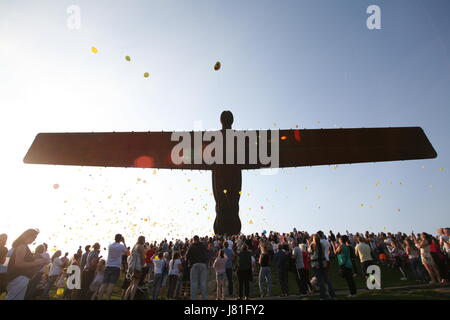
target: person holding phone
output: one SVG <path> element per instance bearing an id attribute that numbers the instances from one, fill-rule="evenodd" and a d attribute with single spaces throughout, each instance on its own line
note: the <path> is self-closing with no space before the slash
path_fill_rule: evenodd
<path id="1" fill-rule="evenodd" d="M 108 248 L 108 254 L 106 262 L 106 266 L 104 271 L 103 280 L 101 285 L 98 291 L 97 299 L 102 300 L 106 290 L 106 299 L 109 300 L 111 299 L 113 289 L 119 278 L 121 269 L 122 256 L 127 254 L 127 249 L 124 237 L 120 234 L 116 234 L 114 243 L 110 244 Z"/>

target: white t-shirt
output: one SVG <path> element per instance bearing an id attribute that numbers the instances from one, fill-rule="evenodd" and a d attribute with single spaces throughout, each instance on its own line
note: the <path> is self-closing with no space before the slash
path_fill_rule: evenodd
<path id="1" fill-rule="evenodd" d="M 62 270 L 63 263 L 61 259 L 58 257 L 53 260 L 50 270 L 48 275 L 51 276 L 58 276 L 61 274 Z"/>
<path id="2" fill-rule="evenodd" d="M 157 274 L 162 274 L 163 268 L 165 264 L 165 260 L 163 259 L 157 259 L 159 260 L 153 259 L 154 269 L 154 273 Z"/>
<path id="3" fill-rule="evenodd" d="M 330 261 L 329 256 L 329 251 L 331 250 L 329 250 L 331 246 L 328 240 L 324 239 L 321 239 L 320 241 L 323 247 L 324 251 L 325 258 L 328 263 Z"/>
<path id="4" fill-rule="evenodd" d="M 169 264 L 169 275 L 179 275 L 179 267 L 182 263 L 180 259 L 176 259 L 175 261 L 172 259 Z"/>
<path id="5" fill-rule="evenodd" d="M 113 267 L 120 268 L 122 263 L 122 256 L 127 253 L 127 249 L 124 244 L 115 242 L 111 244 L 110 244 L 108 248 L 108 256 L 107 258 L 106 267 Z"/>

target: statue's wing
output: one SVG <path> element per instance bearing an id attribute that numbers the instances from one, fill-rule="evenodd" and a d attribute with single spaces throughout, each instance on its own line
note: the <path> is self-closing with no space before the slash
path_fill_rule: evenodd
<path id="1" fill-rule="evenodd" d="M 344 129 L 280 130 L 280 167 L 291 167 L 357 163 L 391 161 L 436 158 L 437 154 L 421 127 L 401 127 L 399 128 L 366 128 Z"/>
<path id="2" fill-rule="evenodd" d="M 24 159 L 24 163 L 39 164 L 115 167 L 159 168 L 164 169 L 202 169 L 207 170 L 199 165 L 185 165 L 187 164 L 175 165 L 171 160 L 171 151 L 178 141 L 171 141 L 171 132 L 115 132 L 111 133 L 41 133 L 37 135 Z"/>
<path id="3" fill-rule="evenodd" d="M 276 167 L 289 167 L 403 160 L 435 158 L 437 155 L 422 129 L 417 127 L 408 127 L 404 128 L 389 128 L 286 130 L 279 130 L 279 163 Z M 172 132 L 115 132 L 113 133 L 40 133 L 36 137 L 24 159 L 25 163 L 63 165 L 116 167 L 128 167 L 170 169 L 210 170 L 215 167 L 204 163 L 196 164 L 174 164 L 171 157 L 173 148 L 180 142 L 171 140 Z M 240 164 L 234 166 L 241 169 L 256 169 L 271 166 L 261 165 L 258 158 L 257 164 Z M 193 163 L 194 155 L 194 132 L 186 132 L 191 137 L 192 145 L 189 156 Z M 247 152 L 250 146 L 248 140 L 244 147 Z M 200 146 L 203 151 L 208 142 L 204 142 Z M 272 155 L 272 164 L 275 159 Z M 248 162 L 248 151 L 246 161 Z"/>

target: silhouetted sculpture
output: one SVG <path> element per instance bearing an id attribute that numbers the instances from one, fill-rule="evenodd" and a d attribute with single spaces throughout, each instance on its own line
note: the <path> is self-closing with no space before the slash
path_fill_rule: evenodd
<path id="1" fill-rule="evenodd" d="M 259 163 L 229 164 L 205 164 L 204 159 L 199 163 L 174 163 L 171 156 L 172 149 L 179 143 L 171 139 L 173 132 L 115 132 L 111 133 L 42 133 L 38 134 L 24 159 L 25 163 L 41 164 L 148 168 L 202 170 L 212 170 L 213 193 L 216 203 L 216 218 L 214 224 L 214 233 L 231 235 L 240 233 L 241 227 L 239 216 L 239 202 L 242 183 L 242 170 L 266 168 L 270 166 Z M 436 158 L 437 154 L 421 127 L 404 127 L 400 128 L 317 129 L 301 129 L 279 130 L 279 168 L 291 167 L 357 163 L 404 160 Z M 221 115 L 222 133 L 231 128 L 234 118 L 230 111 L 224 111 Z M 250 151 L 247 141 L 244 147 L 246 155 Z M 187 132 L 188 137 L 195 137 L 194 132 Z M 200 144 L 201 151 L 205 150 L 205 144 Z M 226 144 L 225 133 L 223 143 Z"/>
<path id="2" fill-rule="evenodd" d="M 242 172 L 238 165 L 226 165 L 226 164 L 212 169 L 212 180 L 213 192 L 216 204 L 215 208 L 216 214 L 214 225 L 214 232 L 217 234 L 226 234 L 230 235 L 239 234 L 241 229 L 241 222 L 239 218 L 239 202 L 242 183 Z M 220 120 L 221 120 L 223 136 L 225 137 L 225 129 L 231 129 L 233 121 L 233 114 L 229 111 L 223 111 Z M 225 139 L 224 141 L 224 155 L 226 154 Z"/>

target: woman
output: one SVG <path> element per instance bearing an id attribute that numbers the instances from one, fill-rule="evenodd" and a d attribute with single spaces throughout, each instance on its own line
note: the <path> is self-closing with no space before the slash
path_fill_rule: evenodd
<path id="1" fill-rule="evenodd" d="M 126 300 L 131 299 L 129 300 L 134 300 L 135 295 L 140 281 L 143 268 L 145 264 L 145 250 L 144 252 L 145 236 L 140 236 L 137 242 L 134 246 L 132 250 L 130 260 L 128 272 L 127 276 L 131 278 L 131 283 L 126 291 L 124 298 Z"/>
<path id="2" fill-rule="evenodd" d="M 161 288 L 162 289 L 167 287 L 168 277 L 170 256 L 169 252 L 164 252 L 163 256 L 164 264 L 163 272 L 162 274 L 163 276 Z"/>
<path id="3" fill-rule="evenodd" d="M 90 291 L 94 293 L 93 294 L 90 300 L 94 300 L 98 297 L 99 289 L 103 281 L 104 274 L 105 270 L 106 261 L 103 259 L 101 259 L 98 264 L 96 270 L 95 277 L 90 286 Z"/>
<path id="4" fill-rule="evenodd" d="M 248 246 L 244 243 L 242 246 L 241 252 L 237 255 L 238 257 L 237 274 L 239 285 L 239 296 L 238 301 L 243 299 L 248 300 L 250 293 L 250 283 L 252 275 L 252 258 L 251 254 L 248 250 Z"/>
<path id="5" fill-rule="evenodd" d="M 46 263 L 44 259 L 36 258 L 29 249 L 28 245 L 33 243 L 36 239 L 39 232 L 37 229 L 28 229 L 23 233 L 13 242 L 12 247 L 13 250 L 8 265 L 8 278 L 9 282 L 7 286 L 7 293 L 6 300 L 23 300 L 25 296 L 28 284 L 30 280 L 39 269 Z"/>
<path id="6" fill-rule="evenodd" d="M 311 266 L 317 279 L 319 285 L 320 293 L 320 299 L 336 299 L 335 293 L 332 286 L 329 285 L 331 282 L 326 271 L 327 265 L 324 249 L 320 241 L 320 238 L 318 234 L 314 234 L 312 237 L 312 241 L 308 239 L 309 246 L 308 250 L 311 255 Z"/>
<path id="7" fill-rule="evenodd" d="M 442 253 L 439 245 L 439 241 L 434 237 L 430 235 L 430 253 L 436 266 L 441 278 L 441 283 L 446 283 L 447 281 L 447 272 L 448 272 L 445 265 L 445 257 L 443 253 Z"/>
<path id="8" fill-rule="evenodd" d="M 64 264 L 63 260 L 60 257 L 62 253 L 59 249 L 54 254 L 51 259 L 51 264 L 52 262 L 48 276 L 47 286 L 45 288 L 41 296 L 42 299 L 48 299 L 49 297 L 49 293 L 59 276 L 61 275 Z"/>
<path id="9" fill-rule="evenodd" d="M 152 296 L 153 300 L 155 300 L 159 297 L 163 281 L 163 274 L 165 266 L 165 264 L 164 255 L 162 251 L 159 251 L 158 254 L 153 257 L 154 270 L 154 274 L 153 287 Z"/>
<path id="10" fill-rule="evenodd" d="M 419 240 L 413 235 L 416 246 L 420 250 L 421 256 L 421 260 L 423 265 L 427 271 L 431 279 L 430 284 L 438 284 L 441 280 L 438 270 L 430 253 L 430 244 L 431 242 L 427 233 L 422 233 Z"/>
<path id="11" fill-rule="evenodd" d="M 305 281 L 308 289 L 308 293 L 311 294 L 314 292 L 313 287 L 311 283 L 310 278 L 309 272 L 311 268 L 310 260 L 310 256 L 308 250 L 307 252 L 307 248 L 306 244 L 302 243 L 300 245 L 301 250 L 302 250 L 304 266 L 304 271 Z"/>
<path id="12" fill-rule="evenodd" d="M 261 266 L 259 274 L 259 283 L 260 293 L 261 297 L 267 296 L 272 296 L 272 282 L 271 277 L 270 258 L 267 247 L 263 243 L 260 247 L 261 253 L 259 257 L 258 262 Z"/>
<path id="13" fill-rule="evenodd" d="M 419 255 L 419 251 L 412 241 L 409 239 L 405 239 L 404 241 L 405 251 L 408 256 L 409 261 L 412 272 L 415 276 L 417 281 L 424 282 L 425 282 L 425 278 L 419 266 L 420 264 Z"/>
<path id="14" fill-rule="evenodd" d="M 217 292 L 217 296 L 216 300 L 224 300 L 225 291 L 226 273 L 226 268 L 227 258 L 225 257 L 225 253 L 223 249 L 219 250 L 218 255 L 213 264 L 213 268 L 215 269 L 216 274 Z"/>
<path id="15" fill-rule="evenodd" d="M 187 262 L 186 255 L 186 250 L 182 250 L 181 253 L 181 259 L 182 263 L 183 271 L 181 278 L 182 279 L 181 292 L 180 292 L 182 299 L 187 300 L 191 296 L 190 291 L 190 271 L 189 266 Z"/>
<path id="16" fill-rule="evenodd" d="M 331 243 L 333 244 L 334 252 L 337 256 L 338 261 L 341 275 L 346 281 L 350 291 L 350 295 L 347 297 L 354 297 L 356 294 L 356 286 L 353 277 L 353 267 L 350 255 L 350 248 L 346 245 L 349 241 L 348 236 L 344 235 L 339 239 L 339 245 L 335 242 Z"/>
<path id="17" fill-rule="evenodd" d="M 174 293 L 176 292 L 179 276 L 181 274 L 182 270 L 182 263 L 180 257 L 180 253 L 176 251 L 176 252 L 173 253 L 173 256 L 169 263 L 169 267 L 168 276 L 169 277 L 168 284 L 168 289 L 167 298 L 169 299 L 173 299 L 174 297 Z"/>

